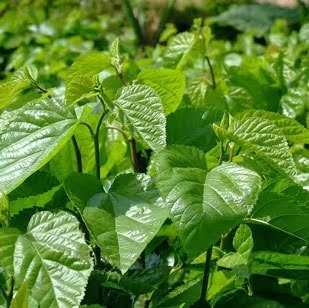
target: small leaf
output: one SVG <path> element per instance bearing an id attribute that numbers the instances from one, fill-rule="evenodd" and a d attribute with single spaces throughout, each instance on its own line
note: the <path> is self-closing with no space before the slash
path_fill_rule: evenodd
<path id="1" fill-rule="evenodd" d="M 242 277 L 246 278 L 250 278 L 251 257 L 251 253 L 254 245 L 252 235 L 250 228 L 245 224 L 240 225 L 235 234 L 233 241 L 233 245 L 236 251 L 235 253 L 231 252 L 225 255 L 217 261 L 217 264 L 222 267 L 233 269 L 235 273 Z"/>
<path id="2" fill-rule="evenodd" d="M 245 224 L 241 224 L 238 228 L 235 234 L 233 241 L 233 246 L 237 252 L 241 254 L 245 257 L 248 258 L 250 255 L 254 245 L 252 235 L 250 228 L 246 225 Z"/>
<path id="3" fill-rule="evenodd" d="M 88 204 L 83 213 L 84 218 L 88 226 L 101 249 L 103 257 L 113 265 L 118 267 L 124 274 L 136 260 L 148 244 L 157 233 L 167 217 L 168 213 L 167 209 L 160 206 L 158 199 L 158 192 L 152 187 L 148 176 L 138 177 L 132 174 L 125 174 L 117 177 L 107 193 L 98 194 L 91 199 Z"/>
<path id="4" fill-rule="evenodd" d="M 253 152 L 265 159 L 268 162 L 277 170 L 284 175 L 286 175 L 292 178 L 295 176 L 296 172 L 295 165 L 286 140 L 283 134 L 277 126 L 270 121 L 270 120 L 258 117 L 252 117 L 245 117 L 239 120 L 235 119 L 232 121 L 228 130 L 226 130 L 214 124 L 214 128 L 217 133 L 227 136 L 231 140 L 237 143 L 249 152 Z"/>
<path id="5" fill-rule="evenodd" d="M 121 60 L 119 52 L 119 38 L 116 38 L 112 43 L 110 49 L 110 57 L 112 66 L 115 67 L 115 68 L 117 72 L 121 72 Z"/>
<path id="6" fill-rule="evenodd" d="M 3 113 L 0 118 L 0 185 L 2 193 L 8 193 L 12 191 L 28 177 L 49 161 L 64 145 L 69 140 L 78 124 L 76 117 L 67 110 L 62 102 L 54 99 L 47 99 L 42 101 L 29 103 L 15 111 Z"/>
<path id="7" fill-rule="evenodd" d="M 110 58 L 105 54 L 101 52 L 94 52 L 89 54 L 81 56 L 76 60 L 70 68 L 66 77 L 66 94 L 65 92 L 66 103 L 69 105 L 76 103 L 82 96 L 90 94 L 90 97 L 95 95 L 93 91 L 95 77 L 102 71 L 110 66 Z"/>
<path id="8" fill-rule="evenodd" d="M 186 32 L 185 32 L 175 35 L 168 46 L 167 51 L 166 49 L 165 57 L 167 61 L 178 69 L 181 69 L 185 63 L 187 58 L 189 57 L 190 53 L 195 45 L 196 39 L 195 35 L 192 33 Z"/>
<path id="9" fill-rule="evenodd" d="M 157 151 L 165 147 L 166 131 L 165 133 L 166 120 L 163 111 L 162 103 L 160 98 L 152 88 L 144 85 L 131 85 L 123 88 L 118 98 L 113 102 L 117 109 L 119 117 L 122 119 L 125 125 L 132 133 L 134 137 L 146 143 L 153 150 Z"/>
<path id="10" fill-rule="evenodd" d="M 159 95 L 162 101 L 164 113 L 167 115 L 175 111 L 181 102 L 183 96 L 185 91 L 185 76 L 179 70 L 163 69 L 153 69 L 149 70 L 143 71 L 137 77 L 138 81 L 153 88 Z"/>
<path id="11" fill-rule="evenodd" d="M 28 67 L 25 67 L 22 69 L 16 72 L 10 80 L 4 83 L 0 84 L 0 110 L 5 107 L 15 98 L 19 95 L 21 91 L 33 85 L 33 81 L 37 76 L 37 71 L 35 67 L 31 66 Z"/>
<path id="12" fill-rule="evenodd" d="M 64 212 L 53 214 L 49 212 L 40 212 L 32 216 L 27 229 L 27 233 L 19 236 L 15 245 L 14 258 L 14 271 L 17 287 L 21 287 L 26 282 L 31 295 L 39 304 L 41 308 L 57 307 L 61 308 L 78 306 L 83 298 L 88 279 L 92 268 L 92 262 L 90 256 L 90 248 L 85 244 L 84 236 L 80 230 L 78 220 L 73 216 Z"/>

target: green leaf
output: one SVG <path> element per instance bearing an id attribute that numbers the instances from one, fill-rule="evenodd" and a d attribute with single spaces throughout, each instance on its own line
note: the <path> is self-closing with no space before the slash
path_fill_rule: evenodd
<path id="1" fill-rule="evenodd" d="M 73 142 L 68 142 L 53 158 L 49 161 L 50 173 L 54 176 L 60 181 L 62 181 L 70 174 L 77 171 L 77 164 L 76 157 L 74 149 Z M 77 142 L 80 149 L 80 145 L 77 139 Z M 75 135 L 76 130 L 73 134 Z"/>
<path id="2" fill-rule="evenodd" d="M 88 204 L 83 213 L 86 223 L 101 249 L 103 257 L 113 265 L 118 267 L 124 274 L 136 260 L 148 244 L 157 233 L 168 215 L 168 209 L 161 206 L 159 202 L 157 190 L 152 187 L 148 176 L 138 176 L 131 174 L 125 174 L 117 177 L 107 193 L 98 194 L 91 199 Z"/>
<path id="3" fill-rule="evenodd" d="M 267 111 L 257 110 L 251 110 L 237 115 L 234 119 L 241 120 L 250 117 L 259 117 L 265 119 L 267 119 L 277 126 L 285 136 L 288 141 L 299 143 L 309 143 L 309 130 L 302 125 L 297 121 L 293 119 L 277 113 Z"/>
<path id="4" fill-rule="evenodd" d="M 103 192 L 102 183 L 94 176 L 89 174 L 81 173 L 73 173 L 64 180 L 64 187 L 67 194 L 70 199 L 79 210 L 83 211 L 87 204 L 90 199 L 96 194 Z"/>
<path id="5" fill-rule="evenodd" d="M 32 216 L 27 229 L 27 233 L 19 236 L 15 245 L 14 258 L 14 273 L 17 287 L 21 287 L 25 283 L 27 284 L 31 295 L 39 304 L 41 308 L 56 307 L 71 307 L 78 306 L 83 298 L 89 275 L 92 269 L 92 261 L 90 257 L 90 250 L 84 240 L 84 236 L 80 230 L 78 220 L 73 216 L 64 212 L 60 212 L 56 214 L 48 212 L 40 212 Z"/>
<path id="6" fill-rule="evenodd" d="M 309 256 L 294 255 L 290 254 L 285 254 L 274 252 L 266 252 L 257 252 L 253 253 L 252 268 L 252 273 L 255 274 L 264 275 L 274 277 L 286 278 L 290 279 L 309 280 Z"/>
<path id="7" fill-rule="evenodd" d="M 15 111 L 3 113 L 0 118 L 0 185 L 2 193 L 8 193 L 12 191 L 28 177 L 49 161 L 65 144 L 69 140 L 78 124 L 76 117 L 67 110 L 62 102 L 54 99 L 48 99 L 38 102 L 32 102 Z"/>
<path id="8" fill-rule="evenodd" d="M 207 247 L 214 243 L 220 236 L 241 222 L 242 219 L 249 214 L 256 201 L 261 185 L 261 179 L 256 173 L 248 169 L 239 166 L 233 163 L 227 163 L 211 170 L 207 175 L 204 187 L 203 206 L 203 226 L 200 227 L 202 232 L 207 235 L 207 241 L 204 240 L 203 244 Z M 201 238 L 201 243 L 203 242 Z"/>
<path id="9" fill-rule="evenodd" d="M 134 296 L 151 292 L 158 288 L 162 282 L 164 282 L 168 277 L 171 268 L 164 266 L 151 268 L 143 269 L 136 269 L 130 270 L 124 275 L 122 275 L 118 272 L 107 272 L 107 278 L 104 284 L 105 286 L 121 290 L 130 294 Z"/>
<path id="10" fill-rule="evenodd" d="M 308 223 L 309 219 L 309 192 L 302 191 L 300 196 L 295 189 L 291 189 L 281 194 L 278 194 L 270 192 L 263 192 L 258 199 L 255 209 L 252 215 L 253 221 L 270 226 L 309 242 L 309 227 Z"/>
<path id="11" fill-rule="evenodd" d="M 204 111 L 200 109 L 190 108 L 182 108 L 169 115 L 167 119 L 167 144 L 169 145 L 176 144 L 194 146 L 199 148 L 205 151 L 209 150 L 216 145 L 216 138 L 211 125 L 208 120 L 204 118 Z"/>
<path id="12" fill-rule="evenodd" d="M 15 199 L 10 202 L 10 213 L 11 217 L 12 217 L 17 214 L 23 210 L 35 207 L 43 207 L 45 206 L 53 200 L 54 195 L 62 189 L 62 185 L 58 185 L 53 187 L 49 190 L 41 194 L 39 194 L 22 198 Z"/>
<path id="13" fill-rule="evenodd" d="M 165 53 L 165 58 L 167 62 L 178 69 L 181 69 L 185 63 L 191 52 L 196 42 L 196 38 L 194 34 L 192 33 L 186 32 L 185 32 L 175 35 L 169 44 L 167 49 Z"/>
<path id="14" fill-rule="evenodd" d="M 199 298 L 201 291 L 201 285 L 202 277 L 199 277 L 192 280 L 183 283 L 172 290 L 168 290 L 168 293 L 163 296 L 159 294 L 160 296 L 155 297 L 152 301 L 154 307 L 162 308 L 171 307 L 175 308 L 178 307 L 188 307 L 192 304 Z"/>
<path id="15" fill-rule="evenodd" d="M 95 84 L 95 77 L 102 71 L 110 66 L 110 60 L 109 56 L 101 52 L 92 52 L 92 53 L 85 55 L 79 57 L 73 64 L 70 68 L 67 74 L 66 79 L 66 91 L 65 95 L 67 104 L 72 105 L 84 95 L 88 95 L 89 93 L 95 95 L 93 92 L 93 88 Z"/>
<path id="16" fill-rule="evenodd" d="M 250 278 L 250 265 L 251 253 L 254 245 L 252 235 L 250 228 L 246 224 L 240 225 L 235 234 L 233 241 L 233 246 L 236 252 L 231 252 L 225 255 L 217 261 L 217 264 L 222 267 L 229 268 L 233 269 L 236 273 L 242 277 L 246 278 Z"/>
<path id="17" fill-rule="evenodd" d="M 7 195 L 3 194 L 0 191 L 0 223 L 6 225 L 7 225 L 10 217 L 9 199 L 8 199 Z"/>
<path id="18" fill-rule="evenodd" d="M 167 115 L 175 111 L 181 102 L 183 96 L 185 91 L 185 76 L 179 70 L 163 69 L 153 69 L 149 70 L 143 71 L 137 77 L 138 81 L 144 84 L 153 88 L 161 98 L 165 115 Z"/>
<path id="19" fill-rule="evenodd" d="M 11 303 L 10 308 L 28 308 L 29 306 L 29 291 L 26 283 L 23 283 L 22 285 L 14 297 Z"/>
<path id="20" fill-rule="evenodd" d="M 240 88 L 245 90 L 252 100 L 252 104 L 254 109 L 262 109 L 274 111 L 278 110 L 279 105 L 282 94 L 281 89 L 276 85 L 275 80 L 273 80 L 268 71 L 266 71 L 262 64 L 256 61 L 256 58 L 250 60 L 251 62 L 243 64 L 241 67 L 232 66 L 228 68 L 228 73 L 230 80 L 231 85 L 235 88 Z"/>
<path id="21" fill-rule="evenodd" d="M 33 80 L 36 79 L 37 75 L 37 71 L 35 67 L 31 66 L 27 67 L 25 67 L 22 69 L 16 72 L 10 80 L 4 83 L 0 84 L 0 110 L 8 105 L 12 100 L 18 96 L 21 91 L 33 85 Z"/>
<path id="22" fill-rule="evenodd" d="M 297 176 L 296 176 L 298 181 L 302 186 L 305 190 L 309 191 L 309 150 L 307 149 L 300 149 L 297 151 L 293 152 L 293 158 L 296 165 L 297 171 Z"/>
<path id="23" fill-rule="evenodd" d="M 245 224 L 241 224 L 238 228 L 235 234 L 233 241 L 233 246 L 237 252 L 244 256 L 244 257 L 248 259 L 250 255 L 254 245 L 252 235 L 250 228 L 246 225 Z"/>
<path id="24" fill-rule="evenodd" d="M 295 165 L 286 140 L 283 134 L 277 126 L 267 119 L 254 117 L 244 117 L 240 120 L 236 119 L 232 121 L 228 130 L 226 130 L 214 124 L 214 128 L 217 133 L 227 136 L 231 140 L 242 146 L 245 150 L 255 153 L 266 160 L 268 162 L 279 172 L 292 178 L 295 176 L 296 172 Z"/>
<path id="25" fill-rule="evenodd" d="M 223 165 L 213 169 L 206 175 L 206 165 L 204 153 L 198 149 L 189 147 L 174 146 L 166 149 L 159 153 L 154 159 L 154 167 L 157 171 L 156 181 L 159 188 L 168 205 L 171 207 L 171 218 L 178 226 L 179 232 L 185 249 L 192 259 L 206 250 L 209 246 L 217 241 L 221 235 L 227 232 L 231 228 L 235 227 L 250 211 L 256 200 L 261 184 L 260 178 L 256 173 L 252 171 L 232 163 Z"/>
<path id="26" fill-rule="evenodd" d="M 198 108 L 203 108 L 204 106 L 205 101 L 204 100 L 205 96 L 208 86 L 206 80 L 201 78 L 202 79 L 199 79 L 193 80 L 188 88 L 188 93 L 193 106 L 197 107 Z"/>
<path id="27" fill-rule="evenodd" d="M 113 102 L 118 112 L 119 117 L 122 121 L 127 129 L 128 129 L 132 132 L 133 136 L 139 140 L 143 141 L 153 150 L 157 151 L 165 147 L 166 131 L 165 133 L 166 120 L 163 111 L 162 103 L 160 98 L 152 88 L 144 85 L 131 85 L 123 88 L 118 98 Z"/>
<path id="28" fill-rule="evenodd" d="M 0 231 L 0 264 L 8 274 L 12 275 L 13 273 L 13 257 L 15 248 L 15 244 L 19 235 L 20 235 L 20 231 L 18 229 L 12 228 L 1 228 Z"/>
<path id="29" fill-rule="evenodd" d="M 122 65 L 120 56 L 119 51 L 119 38 L 116 38 L 112 43 L 110 49 L 110 57 L 111 65 L 115 68 L 117 72 L 121 72 L 121 67 Z"/>

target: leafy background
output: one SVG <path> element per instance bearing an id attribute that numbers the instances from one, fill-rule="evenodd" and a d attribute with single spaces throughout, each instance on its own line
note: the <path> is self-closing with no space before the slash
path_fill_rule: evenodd
<path id="1" fill-rule="evenodd" d="M 24 0 L 0 2 L 0 200 L 0 307 L 307 307 L 309 303 L 309 193 L 309 104 L 309 35 L 308 8 L 302 0 L 289 7 L 243 1 L 125 1 Z"/>

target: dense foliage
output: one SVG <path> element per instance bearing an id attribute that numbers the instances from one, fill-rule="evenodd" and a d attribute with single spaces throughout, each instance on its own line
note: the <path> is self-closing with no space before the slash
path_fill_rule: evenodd
<path id="1" fill-rule="evenodd" d="M 0 307 L 261 307 L 308 307 L 309 303 L 309 58 L 309 26 L 306 8 L 301 3 L 294 9 L 280 8 L 270 5 L 246 4 L 230 6 L 231 1 L 218 1 L 218 5 L 209 4 L 199 15 L 220 14 L 209 18 L 195 18 L 189 26 L 179 22 L 188 8 L 173 13 L 175 2 L 169 0 L 155 29 L 145 21 L 146 11 L 137 18 L 129 1 L 122 1 L 126 14 L 115 4 L 106 4 L 107 14 L 96 14 L 99 6 L 80 8 L 67 1 L 62 10 L 58 1 L 39 1 L 16 8 L 10 0 L 0 4 L 0 64 L 1 68 L 0 99 L 0 292 Z"/>

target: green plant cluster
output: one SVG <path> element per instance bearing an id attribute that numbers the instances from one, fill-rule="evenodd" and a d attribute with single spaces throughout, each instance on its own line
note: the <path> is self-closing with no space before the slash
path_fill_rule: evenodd
<path id="1" fill-rule="evenodd" d="M 0 84 L 0 254 L 0 307 L 93 307 L 308 307 L 309 303 L 309 68 L 309 23 L 301 22 L 298 28 L 293 30 L 293 22 L 302 20 L 299 12 L 286 9 L 271 14 L 269 6 L 244 4 L 209 20 L 195 19 L 190 29 L 178 33 L 172 24 L 166 23 L 155 46 L 135 46 L 133 29 L 116 26 L 118 35 L 97 36 L 96 28 L 101 27 L 105 17 L 100 22 L 89 17 L 77 36 L 75 28 L 80 17 L 77 9 L 71 12 L 64 27 L 51 17 L 45 20 L 46 10 L 36 16 L 37 22 L 26 35 L 10 35 L 13 24 L 28 23 L 28 14 L 13 20 L 10 9 L 0 21 L 2 54 L 3 80 Z M 237 28 L 234 40 L 218 40 L 214 31 L 218 25 L 225 26 Z M 247 11 L 256 10 L 255 21 L 246 17 Z M 233 24 L 228 16 L 238 16 Z"/>

